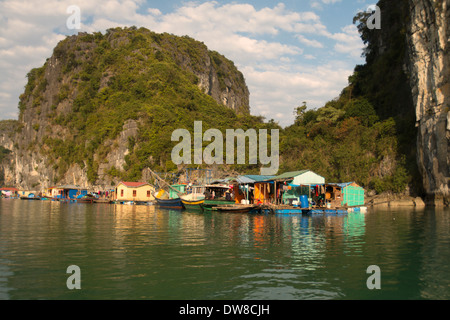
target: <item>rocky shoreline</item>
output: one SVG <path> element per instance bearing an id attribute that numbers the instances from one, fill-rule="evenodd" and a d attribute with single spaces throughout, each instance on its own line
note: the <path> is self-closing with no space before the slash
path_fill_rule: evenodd
<path id="1" fill-rule="evenodd" d="M 434 207 L 448 207 L 449 204 L 446 198 L 435 196 L 436 197 L 428 196 L 424 198 L 420 197 L 415 197 L 406 195 L 402 195 L 389 193 L 384 193 L 379 195 L 366 197 L 366 203 L 368 207 L 383 208 L 390 208 L 413 207 L 417 208 Z"/>

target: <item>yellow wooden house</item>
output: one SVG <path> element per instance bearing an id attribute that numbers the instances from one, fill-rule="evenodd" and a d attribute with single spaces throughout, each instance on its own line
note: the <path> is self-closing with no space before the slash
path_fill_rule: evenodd
<path id="1" fill-rule="evenodd" d="M 153 194 L 155 190 L 153 186 L 148 183 L 144 182 L 121 182 L 116 186 L 115 190 L 115 201 L 125 201 L 144 202 L 153 201 L 154 199 Z"/>

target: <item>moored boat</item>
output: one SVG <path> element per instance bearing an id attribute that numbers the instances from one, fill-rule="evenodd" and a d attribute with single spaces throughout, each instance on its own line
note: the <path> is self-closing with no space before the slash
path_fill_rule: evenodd
<path id="1" fill-rule="evenodd" d="M 34 196 L 20 197 L 21 200 L 41 200 L 41 198 L 39 197 L 37 197 L 33 195 Z"/>
<path id="2" fill-rule="evenodd" d="M 203 209 L 206 210 L 212 210 L 216 207 L 220 206 L 229 205 L 235 204 L 235 202 L 231 200 L 214 200 L 210 199 L 210 200 L 205 199 L 203 203 L 202 204 Z"/>
<path id="3" fill-rule="evenodd" d="M 183 209 L 184 207 L 183 202 L 182 204 L 181 198 L 177 197 L 178 198 L 170 198 L 168 194 L 165 190 L 161 189 L 159 192 L 153 195 L 157 204 L 161 207 L 163 208 L 178 209 Z"/>
<path id="4" fill-rule="evenodd" d="M 76 203 L 91 203 L 92 205 L 97 198 L 94 196 L 90 194 L 86 194 L 88 195 L 84 195 L 77 197 L 76 201 L 78 202 Z"/>
<path id="5" fill-rule="evenodd" d="M 222 212 L 234 213 L 232 212 L 239 213 L 247 213 L 257 208 L 259 206 L 252 204 L 231 204 L 229 205 L 220 205 L 213 208 L 212 210 Z"/>
<path id="6" fill-rule="evenodd" d="M 172 199 L 164 199 L 156 197 L 156 195 L 155 194 L 155 199 L 158 205 L 163 208 L 179 209 L 183 209 L 184 208 L 183 203 L 182 203 L 180 198 Z"/>
<path id="7" fill-rule="evenodd" d="M 180 195 L 179 198 L 180 196 L 181 201 L 186 209 L 198 209 L 203 210 L 202 204 L 204 203 L 205 199 L 204 191 L 204 187 L 195 186 L 187 188 L 188 193 Z"/>

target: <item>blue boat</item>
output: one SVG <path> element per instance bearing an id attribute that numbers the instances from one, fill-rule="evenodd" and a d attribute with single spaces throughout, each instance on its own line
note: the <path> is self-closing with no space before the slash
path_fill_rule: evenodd
<path id="1" fill-rule="evenodd" d="M 180 198 L 172 199 L 165 199 L 157 198 L 155 195 L 155 199 L 158 205 L 163 208 L 178 209 L 183 209 L 184 207 L 182 202 Z"/>
<path id="2" fill-rule="evenodd" d="M 178 209 L 182 209 L 185 207 L 184 206 L 181 199 L 182 198 L 176 197 L 171 198 L 166 191 L 162 190 L 161 190 L 153 195 L 157 204 L 158 205 L 163 208 Z"/>

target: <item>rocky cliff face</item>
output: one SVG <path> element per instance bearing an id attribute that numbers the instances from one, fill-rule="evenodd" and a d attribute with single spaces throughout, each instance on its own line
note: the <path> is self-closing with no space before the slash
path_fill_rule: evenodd
<path id="1" fill-rule="evenodd" d="M 106 34 L 81 34 L 69 37 L 59 43 L 43 67 L 30 70 L 28 81 L 19 103 L 20 114 L 18 121 L 4 121 L 0 127 L 0 145 L 12 151 L 2 162 L 0 174 L 3 178 L 3 184 L 30 190 L 37 190 L 57 184 L 75 184 L 87 187 L 94 186 L 105 188 L 115 184 L 120 178 L 119 172 L 124 169 L 146 171 L 140 168 L 132 168 L 138 157 L 148 166 L 165 148 L 157 143 L 170 141 L 171 125 L 184 127 L 194 119 L 205 113 L 203 109 L 209 110 L 207 117 L 224 114 L 224 107 L 239 113 L 249 113 L 249 93 L 243 76 L 231 62 L 216 52 L 209 51 L 204 44 L 187 37 L 178 37 L 166 34 L 157 34 L 142 28 L 109 29 Z"/>
<path id="2" fill-rule="evenodd" d="M 425 191 L 436 198 L 438 204 L 443 197 L 448 200 L 450 193 L 450 176 L 449 172 L 450 156 L 450 26 L 450 2 L 446 0 L 435 1 L 429 0 L 409 0 L 409 6 L 410 16 L 407 25 L 407 34 L 408 50 L 407 67 L 410 79 L 413 102 L 416 114 L 416 124 L 418 128 L 417 147 L 419 168 L 422 174 Z"/>
<path id="3" fill-rule="evenodd" d="M 381 0 L 377 3 L 381 10 L 381 30 L 369 30 L 364 27 L 360 29 L 363 38 L 368 44 L 367 64 L 371 73 L 367 77 L 369 82 L 376 82 L 371 88 L 375 93 L 380 115 L 387 117 L 392 116 L 403 121 L 410 129 L 414 124 L 409 114 L 415 115 L 416 139 L 415 157 L 421 175 L 423 191 L 431 203 L 438 204 L 449 203 L 450 191 L 449 184 L 450 175 L 449 171 L 450 159 L 449 145 L 450 141 L 450 68 L 450 0 Z M 413 161 L 407 148 L 409 144 L 403 136 L 404 151 L 409 161 Z M 378 70 L 382 69 L 382 74 L 374 75 Z"/>

